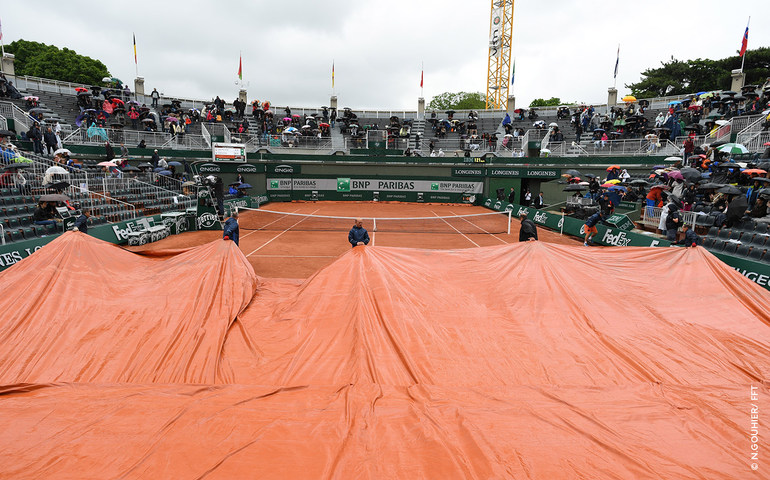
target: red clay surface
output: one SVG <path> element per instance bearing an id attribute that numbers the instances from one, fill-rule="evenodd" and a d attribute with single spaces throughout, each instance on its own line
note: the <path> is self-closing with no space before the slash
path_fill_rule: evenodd
<path id="1" fill-rule="evenodd" d="M 241 211 L 241 224 L 240 247 L 259 276 L 273 278 L 308 278 L 320 269 L 330 264 L 339 256 L 351 248 L 347 240 L 347 231 L 272 231 L 247 230 L 242 228 L 249 223 L 249 216 L 258 214 L 247 211 Z M 491 212 L 484 207 L 465 205 L 353 202 L 289 202 L 267 204 L 262 208 L 273 211 L 333 216 L 389 218 L 404 217 L 426 217 L 464 215 Z M 511 228 L 511 234 L 461 234 L 448 227 L 449 233 L 408 233 L 380 231 L 372 232 L 371 226 L 364 222 L 364 227 L 368 229 L 372 241 L 369 246 L 389 246 L 434 249 L 464 249 L 518 242 L 519 221 L 513 218 Z M 166 239 L 148 245 L 128 248 L 133 251 L 182 248 L 200 245 L 222 237 L 221 231 L 199 231 L 170 236 Z M 538 227 L 539 241 L 568 245 L 579 245 L 583 241 Z"/>

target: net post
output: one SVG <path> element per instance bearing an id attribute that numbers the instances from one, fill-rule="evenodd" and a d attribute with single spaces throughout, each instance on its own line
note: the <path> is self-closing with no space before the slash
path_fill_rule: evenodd
<path id="1" fill-rule="evenodd" d="M 512 213 L 512 209 L 510 210 L 508 210 L 508 223 L 507 234 L 511 235 L 510 234 L 511 224 Z"/>
<path id="2" fill-rule="evenodd" d="M 372 218 L 373 230 L 371 231 L 376 232 L 377 232 L 377 227 L 376 218 Z"/>
<path id="3" fill-rule="evenodd" d="M 560 230 L 560 236 L 563 236 L 563 230 L 565 213 L 563 207 L 562 209 L 562 218 Z"/>

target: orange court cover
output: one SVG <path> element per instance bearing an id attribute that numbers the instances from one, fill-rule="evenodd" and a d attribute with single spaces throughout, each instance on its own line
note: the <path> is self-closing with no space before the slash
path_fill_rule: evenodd
<path id="1" fill-rule="evenodd" d="M 306 281 L 260 278 L 234 243 L 220 240 L 190 249 L 137 254 L 77 232 L 68 232 L 0 275 L 0 478 L 25 479 L 393 479 L 770 479 L 769 443 L 760 436 L 758 465 L 751 457 L 752 405 L 765 417 L 770 410 L 770 294 L 700 248 L 588 248 L 529 242 L 492 247 L 444 251 L 386 247 L 355 247 Z"/>

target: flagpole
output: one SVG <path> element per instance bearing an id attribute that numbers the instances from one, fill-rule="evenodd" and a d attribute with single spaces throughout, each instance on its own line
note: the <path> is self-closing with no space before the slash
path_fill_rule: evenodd
<path id="1" fill-rule="evenodd" d="M 423 90 L 423 86 L 424 68 L 424 62 L 421 61 L 421 92 L 420 97 L 423 98 L 424 98 Z"/>
<path id="2" fill-rule="evenodd" d="M 617 75 L 619 63 L 619 52 L 620 44 L 618 44 L 618 47 L 616 59 L 616 66 L 614 76 L 613 89 L 615 89 L 616 91 Z"/>
<path id="3" fill-rule="evenodd" d="M 336 95 L 335 94 L 335 62 L 333 58 L 332 77 L 332 96 Z"/>
<path id="4" fill-rule="evenodd" d="M 746 53 L 745 51 L 743 55 L 742 54 L 741 70 L 740 68 L 741 73 L 743 73 L 744 67 L 744 65 Z M 749 29 L 750 19 L 751 17 L 749 16 L 747 24 L 747 30 Z M 748 46 L 747 49 L 745 50 L 748 50 Z"/>

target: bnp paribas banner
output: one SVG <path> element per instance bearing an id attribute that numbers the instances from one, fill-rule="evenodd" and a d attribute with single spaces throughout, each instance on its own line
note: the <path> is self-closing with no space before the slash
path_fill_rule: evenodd
<path id="1" fill-rule="evenodd" d="M 483 205 L 488 208 L 499 211 L 511 211 L 513 216 L 518 217 L 519 213 L 524 213 L 535 223 L 569 235 L 584 238 L 584 221 L 578 219 L 503 201 L 486 198 Z M 608 246 L 671 247 L 671 242 L 660 238 L 597 224 L 597 234 L 593 239 L 595 243 Z M 747 278 L 766 289 L 770 290 L 770 266 L 746 259 L 725 254 L 715 253 L 713 254 Z"/>
<path id="2" fill-rule="evenodd" d="M 267 178 L 267 191 L 286 190 L 327 191 L 344 192 L 362 191 L 403 192 L 424 192 L 480 194 L 483 190 L 483 183 L 471 181 L 439 180 L 387 179 L 334 178 L 326 179 L 298 178 Z"/>

